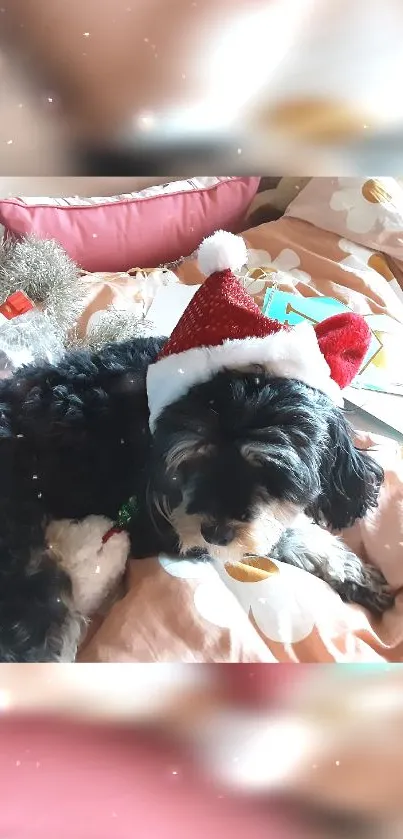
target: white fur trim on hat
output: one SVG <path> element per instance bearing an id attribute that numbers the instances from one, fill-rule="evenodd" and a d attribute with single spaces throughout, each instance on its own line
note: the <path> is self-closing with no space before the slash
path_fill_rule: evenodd
<path id="1" fill-rule="evenodd" d="M 238 370 L 251 365 L 259 365 L 272 375 L 301 381 L 324 392 L 338 405 L 342 405 L 342 398 L 339 386 L 331 379 L 329 367 L 320 350 L 314 329 L 310 324 L 304 322 L 294 327 L 290 331 L 284 330 L 262 338 L 253 337 L 239 340 L 228 340 L 218 346 L 196 348 L 165 357 L 149 367 L 147 377 L 147 389 L 150 414 L 150 428 L 153 433 L 158 418 L 164 409 L 185 395 L 193 386 L 209 381 L 220 371 L 226 369 Z"/>
<path id="2" fill-rule="evenodd" d="M 204 240 L 201 244 L 198 251 L 198 267 L 205 277 L 209 277 L 215 272 L 229 269 L 232 271 L 239 271 L 247 262 L 248 258 L 246 244 L 242 238 L 224 230 L 218 230 L 212 235 Z"/>

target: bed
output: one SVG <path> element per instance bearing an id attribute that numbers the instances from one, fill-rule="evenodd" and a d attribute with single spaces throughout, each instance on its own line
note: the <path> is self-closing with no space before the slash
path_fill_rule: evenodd
<path id="1" fill-rule="evenodd" d="M 362 422 L 356 431 L 358 445 L 371 451 L 384 467 L 385 477 L 378 508 L 341 536 L 356 553 L 380 567 L 397 594 L 394 608 L 377 620 L 357 606 L 345 605 L 325 583 L 295 568 L 261 557 L 247 564 L 219 566 L 177 560 L 165 555 L 134 562 L 129 559 L 123 596 L 93 620 L 78 654 L 78 662 L 360 662 L 403 661 L 403 487 L 402 438 L 399 434 L 373 435 Z M 258 194 L 251 203 L 241 231 L 248 248 L 248 264 L 242 274 L 244 285 L 261 307 L 269 288 L 296 293 L 301 311 L 307 298 L 332 297 L 364 315 L 381 342 L 376 364 L 382 368 L 395 363 L 403 335 L 403 189 L 398 179 L 275 178 L 262 180 Z M 79 325 L 83 333 L 100 310 L 124 300 L 147 314 L 165 274 L 160 267 L 150 268 L 151 261 L 133 270 L 87 273 L 88 300 Z M 168 266 L 175 285 L 196 286 L 203 281 L 191 248 Z M 399 411 L 402 397 L 395 397 L 394 407 Z"/>

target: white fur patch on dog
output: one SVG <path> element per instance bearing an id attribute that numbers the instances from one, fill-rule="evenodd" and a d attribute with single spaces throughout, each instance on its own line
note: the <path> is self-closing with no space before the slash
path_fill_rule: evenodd
<path id="1" fill-rule="evenodd" d="M 153 432 L 157 419 L 164 409 L 185 395 L 193 386 L 209 381 L 221 370 L 236 370 L 255 365 L 263 367 L 270 375 L 299 380 L 324 392 L 338 405 L 343 404 L 339 386 L 331 379 L 329 366 L 320 350 L 314 328 L 304 321 L 289 330 L 282 330 L 262 338 L 253 337 L 239 340 L 227 340 L 221 345 L 210 347 L 199 347 L 166 357 L 149 366 L 147 377 L 147 387 L 150 416 L 150 427 Z"/>
<path id="2" fill-rule="evenodd" d="M 113 525 L 109 519 L 99 516 L 89 516 L 82 521 L 74 522 L 69 520 L 53 521 L 47 528 L 47 542 L 60 564 L 71 575 L 75 608 L 85 616 L 89 616 L 98 610 L 111 592 L 113 592 L 123 575 L 129 554 L 130 543 L 127 532 L 122 532 L 112 535 L 104 545 L 101 540 Z"/>

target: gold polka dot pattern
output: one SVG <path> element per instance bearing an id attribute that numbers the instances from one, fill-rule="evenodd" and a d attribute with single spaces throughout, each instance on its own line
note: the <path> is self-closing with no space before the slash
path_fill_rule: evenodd
<path id="1" fill-rule="evenodd" d="M 376 179 L 370 178 L 362 185 L 362 194 L 366 201 L 373 204 L 382 204 L 392 202 L 392 197 L 385 188 L 384 184 L 380 181 Z"/>
<path id="2" fill-rule="evenodd" d="M 233 579 L 239 582 L 251 583 L 265 580 L 272 575 L 279 573 L 279 568 L 267 557 L 256 556 L 258 557 L 245 557 L 242 562 L 232 563 L 225 563 L 225 572 Z"/>

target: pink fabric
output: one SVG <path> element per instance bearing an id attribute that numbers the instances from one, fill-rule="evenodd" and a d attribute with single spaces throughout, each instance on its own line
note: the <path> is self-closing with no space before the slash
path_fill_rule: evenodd
<path id="1" fill-rule="evenodd" d="M 22 839 L 131 839 L 206 839 L 222 839 L 226 836 L 236 839 L 294 839 L 301 836 L 292 821 L 279 816 L 268 807 L 263 810 L 229 795 L 222 796 L 216 787 L 205 782 L 178 748 L 170 748 L 132 730 L 118 727 L 93 727 L 49 720 L 21 720 L 9 718 L 0 723 L 0 774 L 2 793 L 2 805 L 0 811 L 0 836 Z"/>
<path id="2" fill-rule="evenodd" d="M 320 229 L 328 231 L 372 250 L 380 252 L 401 261 L 403 257 L 403 190 L 399 179 L 388 177 L 367 178 L 339 177 L 313 177 L 304 187 L 289 205 L 285 212 L 286 216 L 308 222 Z"/>
<path id="3" fill-rule="evenodd" d="M 40 238 L 57 240 L 80 266 L 87 271 L 123 271 L 135 267 L 151 267 L 175 260 L 194 251 L 204 237 L 220 228 L 239 233 L 247 210 L 258 188 L 259 177 L 241 178 L 219 178 L 215 185 L 202 188 L 194 187 L 204 179 L 189 180 L 187 189 L 175 189 L 175 184 L 154 188 L 117 200 L 87 203 L 67 199 L 69 203 L 57 205 L 38 199 L 37 205 L 18 197 L 0 201 L 0 223 L 4 225 L 6 232 L 19 236 L 33 233 Z"/>

